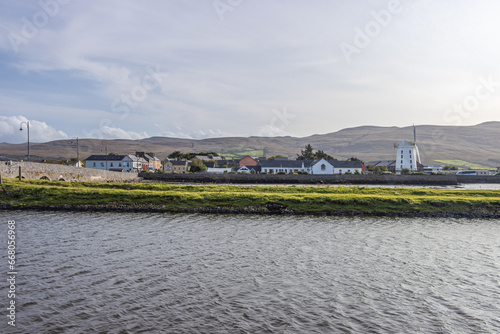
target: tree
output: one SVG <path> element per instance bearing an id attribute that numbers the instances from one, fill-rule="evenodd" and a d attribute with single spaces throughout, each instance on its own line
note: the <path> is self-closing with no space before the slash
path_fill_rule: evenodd
<path id="1" fill-rule="evenodd" d="M 178 151 L 175 151 L 168 155 L 169 160 L 170 159 L 176 159 L 180 160 L 183 159 L 184 155 L 182 152 Z"/>
<path id="2" fill-rule="evenodd" d="M 314 155 L 315 159 L 319 160 L 320 159 L 331 160 L 335 159 L 330 155 L 321 150 L 317 150 L 315 154 Z"/>
<path id="3" fill-rule="evenodd" d="M 326 160 L 335 159 L 330 155 L 321 150 L 318 150 L 314 153 L 313 147 L 309 144 L 307 145 L 306 145 L 304 150 L 301 150 L 301 154 L 299 155 L 298 153 L 297 158 L 297 160 L 318 160 L 323 158 Z"/>
<path id="4" fill-rule="evenodd" d="M 191 162 L 190 171 L 194 173 L 199 172 L 206 169 L 206 167 L 201 160 L 197 158 L 193 158 Z"/>
<path id="5" fill-rule="evenodd" d="M 357 161 L 363 164 L 364 166 L 364 161 L 363 161 L 360 159 L 356 157 L 352 157 L 348 160 L 351 161 Z"/>
<path id="6" fill-rule="evenodd" d="M 268 158 L 265 159 L 267 160 L 275 160 L 275 158 L 286 158 L 285 156 L 281 155 L 275 155 L 277 156 L 272 156 Z"/>
<path id="7" fill-rule="evenodd" d="M 315 158 L 312 147 L 309 143 L 305 146 L 305 150 L 301 150 L 301 154 L 299 155 L 297 155 L 297 160 L 314 160 Z"/>

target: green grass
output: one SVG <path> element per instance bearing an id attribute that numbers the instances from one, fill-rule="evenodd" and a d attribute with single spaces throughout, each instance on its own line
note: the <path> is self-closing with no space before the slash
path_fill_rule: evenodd
<path id="1" fill-rule="evenodd" d="M 154 208 L 172 212 L 187 210 L 209 210 L 217 208 L 232 209 L 241 209 L 250 208 L 264 211 L 271 204 L 300 213 L 310 213 L 315 214 L 349 212 L 378 215 L 407 214 L 419 213 L 424 214 L 447 213 L 461 214 L 474 213 L 500 213 L 500 191 L 480 190 L 462 190 L 415 188 L 354 187 L 328 186 L 315 187 L 307 186 L 291 186 L 287 187 L 273 186 L 252 187 L 221 185 L 179 185 L 152 183 L 106 183 L 62 182 L 35 180 L 27 180 L 20 182 L 14 179 L 5 179 L 0 192 L 0 205 L 13 208 L 79 206 L 85 205 L 106 206 L 113 208 Z"/>
<path id="2" fill-rule="evenodd" d="M 264 151 L 250 148 L 233 147 L 235 148 L 230 148 L 221 153 L 218 154 L 227 158 L 239 158 L 243 157 L 247 155 L 252 156 L 256 156 L 260 157 L 264 155 Z"/>
<path id="3" fill-rule="evenodd" d="M 491 169 L 491 167 L 486 166 L 461 160 L 434 160 L 436 161 L 446 165 L 453 166 L 454 166 L 471 169 Z"/>

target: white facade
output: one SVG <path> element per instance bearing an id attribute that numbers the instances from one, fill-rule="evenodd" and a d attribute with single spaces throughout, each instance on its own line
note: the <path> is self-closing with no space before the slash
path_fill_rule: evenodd
<path id="1" fill-rule="evenodd" d="M 397 144 L 396 161 L 396 173 L 401 173 L 402 169 L 407 169 L 411 171 L 417 171 L 418 169 L 419 156 L 418 149 L 414 143 L 408 142 L 405 138 L 403 141 Z"/>
<path id="2" fill-rule="evenodd" d="M 320 159 L 320 160 L 314 162 L 311 167 L 310 170 L 310 174 L 314 174 L 323 175 L 327 174 L 329 175 L 334 174 L 334 167 L 331 163 L 324 159 Z"/>
<path id="3" fill-rule="evenodd" d="M 334 167 L 334 174 L 358 174 L 356 173 L 363 174 L 364 172 L 362 168 L 362 167 Z"/>
<path id="4" fill-rule="evenodd" d="M 93 156 L 89 157 L 86 161 L 86 168 L 96 169 L 110 171 L 127 172 L 129 173 L 142 171 L 143 167 L 144 159 L 129 155 L 123 156 Z"/>
<path id="5" fill-rule="evenodd" d="M 233 170 L 230 168 L 224 168 L 211 167 L 207 168 L 207 173 L 222 174 L 231 172 Z"/>
<path id="6" fill-rule="evenodd" d="M 425 165 L 423 170 L 425 174 L 426 173 L 442 173 L 443 170 L 441 165 L 435 165 L 429 166 Z"/>
<path id="7" fill-rule="evenodd" d="M 303 172 L 311 173 L 311 166 L 312 160 L 292 160 L 288 161 L 274 160 L 266 160 L 261 162 L 261 172 L 271 174 L 283 173 L 290 174 L 296 173 Z"/>

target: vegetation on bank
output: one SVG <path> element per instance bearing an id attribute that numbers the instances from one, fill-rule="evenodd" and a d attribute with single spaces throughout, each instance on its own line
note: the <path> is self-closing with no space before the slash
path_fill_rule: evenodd
<path id="1" fill-rule="evenodd" d="M 466 169 L 491 169 L 491 167 L 486 166 L 475 163 L 465 161 L 461 160 L 434 160 L 437 162 L 442 163 L 446 165 L 458 167 Z"/>
<path id="2" fill-rule="evenodd" d="M 463 190 L 411 188 L 359 187 L 331 186 L 243 186 L 219 185 L 177 185 L 157 183 L 106 183 L 62 182 L 35 180 L 27 180 L 20 182 L 14 179 L 3 179 L 0 194 L 0 207 L 13 209 L 34 208 L 60 208 L 71 209 L 99 207 L 107 207 L 111 210 L 153 209 L 170 212 L 187 212 L 191 211 L 208 212 L 273 212 L 304 214 L 357 214 L 380 215 L 419 215 L 448 214 L 490 216 L 500 215 L 500 192 L 485 190 Z"/>

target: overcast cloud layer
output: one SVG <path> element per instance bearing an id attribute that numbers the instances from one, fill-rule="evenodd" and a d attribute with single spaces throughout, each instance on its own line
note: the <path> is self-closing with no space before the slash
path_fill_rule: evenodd
<path id="1" fill-rule="evenodd" d="M 134 1 L 130 0 L 89 1 L 65 0 L 17 1 L 0 0 L 0 142 L 23 142 L 27 133 L 19 131 L 19 123 L 30 120 L 31 140 L 40 141 L 77 137 L 137 139 L 152 136 L 199 138 L 222 136 L 304 136 L 363 125 L 406 126 L 413 124 L 468 125 L 500 119 L 500 73 L 499 69 L 500 45 L 498 41 L 500 3 L 496 1 L 429 1 L 239 0 Z"/>

